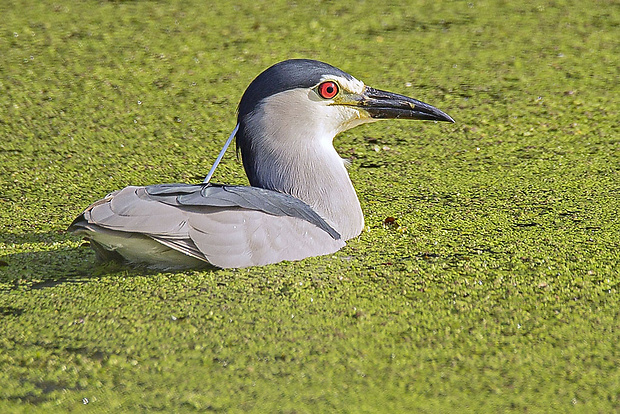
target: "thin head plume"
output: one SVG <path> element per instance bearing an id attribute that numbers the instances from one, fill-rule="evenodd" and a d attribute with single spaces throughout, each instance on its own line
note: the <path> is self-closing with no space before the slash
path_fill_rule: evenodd
<path id="1" fill-rule="evenodd" d="M 223 147 L 203 182 L 204 184 L 209 183 L 210 180 L 220 162 L 231 143 L 237 132 L 239 128 L 239 124 L 236 125 Z"/>

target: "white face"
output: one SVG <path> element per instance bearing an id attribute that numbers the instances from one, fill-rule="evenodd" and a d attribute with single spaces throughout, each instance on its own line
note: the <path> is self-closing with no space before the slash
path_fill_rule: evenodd
<path id="1" fill-rule="evenodd" d="M 333 138 L 339 133 L 361 124 L 376 121 L 365 111 L 355 106 L 356 102 L 365 89 L 364 83 L 356 79 L 348 79 L 336 76 L 324 76 L 319 83 L 310 89 L 302 88 L 283 91 L 267 98 L 249 115 L 255 126 L 262 130 L 256 135 L 267 137 L 277 137 L 277 140 L 270 139 L 271 144 L 263 143 L 269 145 L 285 145 L 293 147 L 307 146 L 312 143 L 323 145 L 332 145 Z"/>
<path id="2" fill-rule="evenodd" d="M 323 76 L 318 84 L 328 81 L 333 81 L 340 85 L 341 89 L 350 93 L 360 94 L 364 92 L 365 85 L 363 82 L 354 78 L 350 79 L 350 80 L 345 78 L 334 76 Z"/>
<path id="3" fill-rule="evenodd" d="M 310 89 L 306 95 L 307 99 L 311 102 L 306 102 L 304 106 L 308 112 L 313 114 L 314 119 L 318 120 L 328 129 L 324 134 L 334 136 L 339 133 L 365 123 L 377 121 L 370 117 L 368 113 L 356 106 L 360 96 L 364 93 L 366 87 L 363 82 L 354 78 L 350 79 L 336 76 L 323 76 L 319 83 Z M 324 88 L 331 93 L 328 95 L 322 95 Z"/>
<path id="4" fill-rule="evenodd" d="M 334 76 L 324 76 L 318 84 L 309 92 L 309 97 L 312 101 L 317 102 L 324 107 L 324 115 L 334 122 L 330 123 L 334 131 L 334 135 L 362 124 L 376 121 L 376 119 L 371 118 L 367 112 L 361 109 L 356 106 L 359 96 L 363 94 L 366 87 L 363 82 L 354 78 L 350 79 Z M 332 86 L 334 83 L 338 92 L 332 97 L 321 96 L 321 88 L 327 85 Z"/>

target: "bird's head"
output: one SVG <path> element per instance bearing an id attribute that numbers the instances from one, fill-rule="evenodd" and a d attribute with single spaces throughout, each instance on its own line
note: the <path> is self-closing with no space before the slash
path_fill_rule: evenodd
<path id="1" fill-rule="evenodd" d="M 411 119 L 455 122 L 450 116 L 433 106 L 406 96 L 372 88 L 340 69 L 319 61 L 303 59 L 292 59 L 275 64 L 264 71 L 251 82 L 240 101 L 238 115 L 237 148 L 241 153 L 245 169 L 252 185 L 259 185 L 255 171 L 262 155 L 277 152 L 279 148 L 292 152 L 310 145 L 330 145 L 335 135 L 358 125 L 383 119 Z"/>

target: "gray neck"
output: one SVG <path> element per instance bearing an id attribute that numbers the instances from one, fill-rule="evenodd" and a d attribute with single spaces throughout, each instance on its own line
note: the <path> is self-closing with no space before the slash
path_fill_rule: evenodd
<path id="1" fill-rule="evenodd" d="M 324 128 L 316 128 L 316 125 L 305 125 L 302 119 L 292 119 L 285 124 L 274 122 L 266 122 L 270 117 L 260 108 L 263 113 L 250 113 L 242 121 L 237 140 L 241 152 L 245 169 L 251 185 L 289 194 L 303 201 L 309 205 L 340 233 L 343 239 L 347 240 L 360 234 L 364 226 L 363 214 L 356 194 L 343 161 L 337 153 L 332 144 L 335 133 L 326 132 Z M 287 119 L 281 107 L 276 113 L 281 119 Z"/>

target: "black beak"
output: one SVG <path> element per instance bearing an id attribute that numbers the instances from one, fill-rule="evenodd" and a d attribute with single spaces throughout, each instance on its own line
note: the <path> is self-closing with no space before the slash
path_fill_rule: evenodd
<path id="1" fill-rule="evenodd" d="M 368 112 L 371 117 L 377 119 L 406 119 L 427 120 L 455 122 L 452 117 L 440 110 L 428 104 L 403 95 L 375 89 L 367 86 L 356 105 Z"/>

